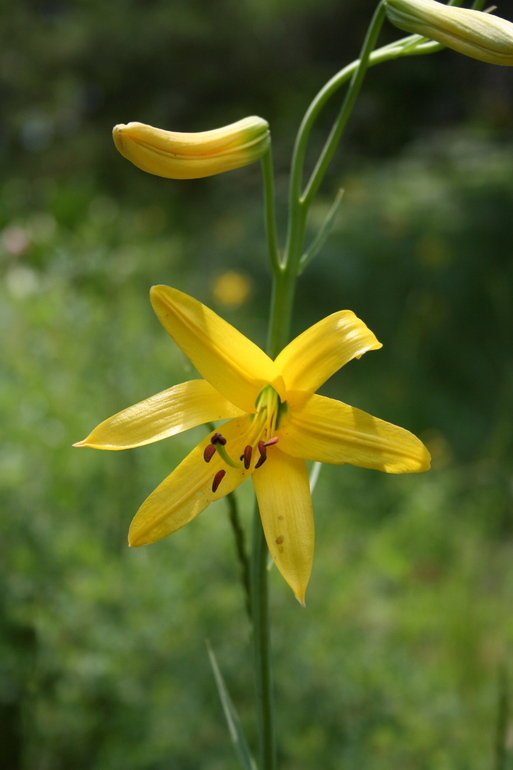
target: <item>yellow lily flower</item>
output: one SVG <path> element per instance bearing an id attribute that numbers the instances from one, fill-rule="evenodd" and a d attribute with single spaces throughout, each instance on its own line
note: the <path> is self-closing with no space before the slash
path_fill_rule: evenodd
<path id="1" fill-rule="evenodd" d="M 267 544 L 277 567 L 302 604 L 311 572 L 314 544 L 314 526 L 306 460 L 335 464 L 347 463 L 392 473 L 407 473 L 428 470 L 431 457 L 422 442 L 411 433 L 339 401 L 315 394 L 316 390 L 344 364 L 368 351 L 382 347 L 372 332 L 349 310 L 337 312 L 316 323 L 286 346 L 273 362 L 262 350 L 206 306 L 186 294 L 166 286 L 153 286 L 150 300 L 161 323 L 203 378 L 178 384 L 107 419 L 75 446 L 120 450 L 148 444 L 210 421 L 229 420 L 207 436 L 142 504 L 129 529 L 129 545 L 139 546 L 157 541 L 186 525 L 212 502 L 228 494 L 248 478 L 252 478 Z"/>
<path id="2" fill-rule="evenodd" d="M 175 179 L 193 179 L 211 176 L 248 165 L 260 159 L 270 146 L 270 134 L 268 122 L 258 116 L 251 116 L 226 126 L 205 132 L 187 133 L 168 131 L 138 122 L 116 125 L 113 129 L 113 139 L 116 147 L 120 154 L 142 170 L 161 177 Z"/>

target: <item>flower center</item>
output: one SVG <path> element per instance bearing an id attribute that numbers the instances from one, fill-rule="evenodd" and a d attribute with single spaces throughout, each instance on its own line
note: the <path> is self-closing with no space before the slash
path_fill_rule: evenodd
<path id="1" fill-rule="evenodd" d="M 213 433 L 210 443 L 204 450 L 204 460 L 209 463 L 216 451 L 228 466 L 239 469 L 243 467 L 247 470 L 250 469 L 255 456 L 254 470 L 258 469 L 267 460 L 267 449 L 278 443 L 279 439 L 274 435 L 279 415 L 281 402 L 278 394 L 271 385 L 266 385 L 256 399 L 256 413 L 250 416 L 250 424 L 245 438 L 246 442 L 242 456 L 234 458 L 230 455 L 227 439 L 219 432 Z M 212 485 L 212 491 L 216 492 L 226 472 L 222 469 L 215 474 Z"/>

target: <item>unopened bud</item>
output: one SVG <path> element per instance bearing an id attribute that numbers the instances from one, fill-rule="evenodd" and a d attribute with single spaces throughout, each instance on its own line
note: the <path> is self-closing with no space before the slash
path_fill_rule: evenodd
<path id="1" fill-rule="evenodd" d="M 393 24 L 403 30 L 435 40 L 444 45 L 465 55 L 488 63 L 513 66 L 513 24 L 503 19 L 481 11 L 445 5 L 435 0 L 386 0 L 387 16 Z"/>
<path id="2" fill-rule="evenodd" d="M 168 131 L 137 122 L 116 125 L 113 130 L 113 137 L 116 148 L 126 158 L 143 171 L 162 177 L 176 179 L 192 179 L 210 176 L 251 164 L 261 158 L 268 148 L 270 143 L 269 124 L 261 118 L 253 116 L 221 128 L 209 131 L 196 133 L 181 133 Z"/>

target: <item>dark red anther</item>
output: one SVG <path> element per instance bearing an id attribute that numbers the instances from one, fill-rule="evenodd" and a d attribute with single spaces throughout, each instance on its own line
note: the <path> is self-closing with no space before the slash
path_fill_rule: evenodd
<path id="1" fill-rule="evenodd" d="M 223 437 L 221 433 L 216 432 L 212 437 L 211 440 L 211 444 L 215 445 L 216 444 L 220 444 L 224 446 L 227 442 L 226 438 L 224 437 Z"/>
<path id="2" fill-rule="evenodd" d="M 222 469 L 215 474 L 212 484 L 212 491 L 214 494 L 217 490 L 222 480 L 226 473 L 226 471 Z"/>
<path id="3" fill-rule="evenodd" d="M 204 451 L 204 460 L 208 463 L 216 452 L 216 447 L 211 443 L 206 446 L 206 447 Z"/>
<path id="4" fill-rule="evenodd" d="M 278 443 L 279 439 L 279 438 L 275 436 L 264 443 L 264 446 L 267 447 L 272 446 Z"/>
<path id="5" fill-rule="evenodd" d="M 259 468 L 264 463 L 267 458 L 266 444 L 262 441 L 258 441 L 258 449 L 260 454 L 260 458 L 259 459 L 255 465 L 255 469 Z"/>
<path id="6" fill-rule="evenodd" d="M 240 459 L 244 461 L 244 465 L 245 469 L 249 469 L 250 467 L 252 455 L 252 446 L 248 445 L 244 448 L 244 453 Z"/>

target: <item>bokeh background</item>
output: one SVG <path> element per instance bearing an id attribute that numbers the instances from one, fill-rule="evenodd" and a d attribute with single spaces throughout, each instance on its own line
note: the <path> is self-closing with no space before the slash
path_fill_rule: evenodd
<path id="1" fill-rule="evenodd" d="M 178 131 L 206 130 L 254 113 L 269 119 L 273 135 L 280 225 L 284 220 L 288 166 L 295 131 L 314 93 L 344 64 L 355 58 L 375 4 L 370 0 L 2 0 L 0 6 L 0 317 L 2 342 L 0 392 L 0 766 L 6 770 L 227 770 L 236 766 L 204 646 L 210 639 L 251 741 L 254 737 L 248 629 L 226 505 L 222 500 L 173 537 L 148 548 L 128 550 L 126 530 L 139 504 L 203 434 L 201 429 L 150 447 L 115 454 L 70 448 L 106 416 L 195 374 L 155 319 L 147 298 L 152 283 L 167 283 L 197 296 L 263 345 L 270 285 L 265 253 L 259 168 L 252 167 L 206 180 L 180 183 L 148 177 L 116 154 L 110 135 L 112 124 L 137 120 Z M 345 138 L 312 212 L 312 233 L 341 186 L 346 192 L 332 237 L 301 280 L 294 324 L 296 332 L 329 313 L 348 306 L 365 320 L 385 346 L 344 368 L 322 391 L 417 432 L 433 451 L 433 470 L 423 476 L 395 477 L 349 467 L 323 468 L 314 495 L 318 549 L 305 612 L 276 572 L 270 573 L 280 770 L 476 770 L 513 768 L 513 723 L 510 716 L 513 633 L 513 354 L 513 72 L 445 53 L 390 63 L 370 72 Z M 310 147 L 314 159 L 337 106 L 335 102 L 319 122 Z M 244 526 L 249 526 L 251 490 L 242 488 L 239 498 Z M 388 26 L 381 41 L 399 36 Z M 506 1 L 498 12 L 513 20 Z"/>

